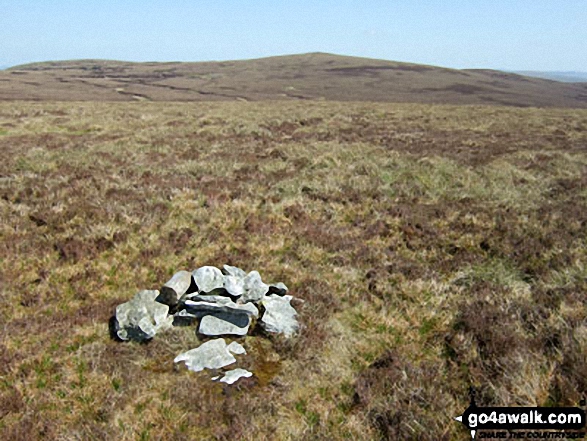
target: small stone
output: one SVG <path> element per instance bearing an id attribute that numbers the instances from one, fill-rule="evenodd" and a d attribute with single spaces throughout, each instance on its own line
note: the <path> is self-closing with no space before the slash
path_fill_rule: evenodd
<path id="1" fill-rule="evenodd" d="M 241 279 L 245 278 L 247 274 L 246 273 L 245 271 L 235 266 L 225 265 L 223 265 L 223 268 L 226 275 L 232 276 Z"/>
<path id="2" fill-rule="evenodd" d="M 271 284 L 269 285 L 269 289 L 268 294 L 276 294 L 280 296 L 282 296 L 286 295 L 288 291 L 288 287 L 283 283 L 281 282 L 277 282 L 279 283 Z"/>
<path id="3" fill-rule="evenodd" d="M 242 296 L 245 292 L 245 285 L 244 278 L 240 278 L 235 276 L 227 275 L 224 279 L 224 288 L 230 296 L 234 297 L 238 297 Z"/>
<path id="4" fill-rule="evenodd" d="M 264 298 L 261 303 L 265 308 L 265 312 L 261 319 L 261 323 L 264 329 L 269 332 L 283 334 L 288 338 L 294 335 L 299 329 L 299 324 L 296 318 L 297 313 L 290 303 L 293 298 L 290 294 L 282 297 L 273 294 Z"/>
<path id="5" fill-rule="evenodd" d="M 236 360 L 229 350 L 230 346 L 227 346 L 225 340 L 221 338 L 205 342 L 197 348 L 193 349 L 178 355 L 174 360 L 175 363 L 185 361 L 187 368 L 196 372 L 206 369 L 218 369 L 236 362 Z"/>
<path id="6" fill-rule="evenodd" d="M 233 335 L 243 336 L 247 334 L 251 320 L 249 316 L 245 314 L 232 314 L 220 313 L 215 315 L 207 315 L 202 318 L 199 328 L 199 333 L 208 336 Z"/>
<path id="7" fill-rule="evenodd" d="M 239 379 L 244 377 L 245 378 L 250 377 L 254 374 L 244 369 L 238 368 L 236 369 L 230 370 L 225 373 L 225 375 L 220 381 L 228 384 L 232 384 L 239 380 Z"/>
<path id="8" fill-rule="evenodd" d="M 235 341 L 234 341 L 227 346 L 228 351 L 234 354 L 240 355 L 245 354 L 246 354 L 246 350 L 245 349 L 242 345 Z"/>
<path id="9" fill-rule="evenodd" d="M 245 292 L 241 298 L 242 302 L 256 302 L 261 300 L 268 293 L 269 287 L 267 284 L 263 283 L 260 274 L 256 271 L 252 271 L 245 276 L 244 282 Z"/>
<path id="10" fill-rule="evenodd" d="M 216 290 L 223 289 L 224 285 L 224 276 L 221 271 L 217 268 L 212 266 L 204 266 L 194 271 L 193 274 L 194 280 L 197 286 L 199 291 L 203 293 L 210 293 Z"/>
<path id="11" fill-rule="evenodd" d="M 117 336 L 123 340 L 127 340 L 131 339 L 140 341 L 149 339 L 154 337 L 157 332 L 171 328 L 173 323 L 173 317 L 168 315 L 169 307 L 154 300 L 161 294 L 156 290 L 143 290 L 136 294 L 133 299 L 120 305 L 116 309 Z"/>
<path id="12" fill-rule="evenodd" d="M 159 296 L 156 300 L 172 307 L 176 306 L 183 295 L 187 292 L 191 285 L 192 281 L 192 275 L 190 272 L 182 270 L 174 274 L 172 278 L 161 288 Z"/>

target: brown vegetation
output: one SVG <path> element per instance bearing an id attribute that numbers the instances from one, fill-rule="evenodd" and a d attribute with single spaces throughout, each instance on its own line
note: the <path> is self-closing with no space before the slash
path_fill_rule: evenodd
<path id="1" fill-rule="evenodd" d="M 298 102 L 264 103 L 0 103 L 0 329 L 0 438 L 5 439 L 423 439 L 467 439 L 468 433 L 452 419 L 468 406 L 467 388 L 475 385 L 482 405 L 574 405 L 587 388 L 587 241 L 587 111 L 579 110 L 402 104 Z M 199 343 L 191 327 L 161 334 L 148 344 L 119 343 L 109 338 L 108 321 L 116 306 L 142 289 L 158 289 L 174 271 L 224 263 L 260 269 L 267 280 L 283 280 L 300 301 L 301 336 L 294 340 L 247 336 L 244 363 L 256 376 L 234 387 L 224 387 L 171 362 L 175 356 Z"/>
<path id="2" fill-rule="evenodd" d="M 116 101 L 149 100 L 153 101 L 318 100 L 426 103 L 449 104 L 487 104 L 494 105 L 587 108 L 587 83 L 564 83 L 491 70 L 460 70 L 398 62 L 318 53 L 248 60 L 188 63 L 173 62 L 161 63 L 136 63 L 100 60 L 79 60 L 37 63 L 14 67 L 0 73 L 0 100 Z"/>

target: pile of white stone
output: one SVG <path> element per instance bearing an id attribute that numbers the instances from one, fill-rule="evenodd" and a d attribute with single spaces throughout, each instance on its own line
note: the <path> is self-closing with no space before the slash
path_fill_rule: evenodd
<path id="1" fill-rule="evenodd" d="M 142 290 L 133 299 L 116 307 L 115 328 L 119 339 L 143 341 L 151 339 L 158 333 L 176 326 L 197 325 L 198 334 L 211 337 L 231 336 L 243 337 L 258 323 L 266 332 L 280 334 L 290 338 L 298 332 L 299 324 L 296 318 L 297 313 L 290 303 L 293 297 L 287 294 L 288 288 L 282 283 L 264 283 L 257 271 L 246 272 L 234 266 L 224 265 L 222 270 L 212 266 L 204 266 L 192 272 L 179 271 L 159 290 Z M 189 370 L 218 369 L 236 362 L 234 355 L 245 354 L 245 348 L 235 341 L 227 345 L 223 338 L 216 338 L 177 356 L 175 362 L 185 361 Z M 235 369 L 227 372 L 220 381 L 231 384 L 242 377 L 250 377 L 251 373 L 243 369 Z"/>

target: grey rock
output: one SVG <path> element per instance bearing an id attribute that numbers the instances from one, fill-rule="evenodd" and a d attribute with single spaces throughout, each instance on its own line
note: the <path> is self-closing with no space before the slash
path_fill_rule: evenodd
<path id="1" fill-rule="evenodd" d="M 277 282 L 279 283 L 270 284 L 268 294 L 276 294 L 280 296 L 282 296 L 286 295 L 288 291 L 288 287 L 283 283 L 281 282 Z"/>
<path id="2" fill-rule="evenodd" d="M 220 381 L 228 384 L 232 384 L 239 380 L 241 378 L 251 377 L 254 374 L 244 369 L 239 368 L 231 370 L 230 370 L 226 372 L 224 376 Z"/>
<path id="3" fill-rule="evenodd" d="M 192 275 L 190 272 L 182 270 L 174 274 L 172 278 L 168 281 L 165 284 L 161 289 L 157 301 L 173 307 L 177 305 L 182 296 L 187 292 L 191 285 L 192 281 Z"/>
<path id="4" fill-rule="evenodd" d="M 268 293 L 269 287 L 267 284 L 263 283 L 260 274 L 256 271 L 250 271 L 244 279 L 245 292 L 241 298 L 242 302 L 256 302 L 261 300 Z"/>
<path id="5" fill-rule="evenodd" d="M 243 336 L 247 334 L 251 320 L 249 316 L 245 314 L 234 314 L 220 313 L 213 315 L 207 315 L 202 318 L 199 328 L 199 333 L 208 336 L 233 335 Z"/>
<path id="6" fill-rule="evenodd" d="M 290 294 L 283 297 L 273 294 L 264 298 L 261 303 L 265 308 L 265 312 L 261 319 L 261 324 L 266 331 L 274 333 L 279 333 L 284 334 L 288 338 L 294 335 L 299 329 L 299 324 L 296 318 L 297 313 L 290 303 L 293 298 Z"/>
<path id="7" fill-rule="evenodd" d="M 229 350 L 224 339 L 219 339 L 211 340 L 204 343 L 197 348 L 188 351 L 178 355 L 174 360 L 175 363 L 185 361 L 187 368 L 196 372 L 206 369 L 218 369 L 236 362 L 236 359 Z"/>
<path id="8" fill-rule="evenodd" d="M 223 289 L 224 285 L 224 276 L 221 271 L 217 268 L 212 266 L 203 266 L 193 272 L 193 277 L 198 289 L 202 293 L 211 293 L 217 290 Z"/>
<path id="9" fill-rule="evenodd" d="M 209 298 L 212 296 L 196 296 L 191 299 L 184 302 L 185 306 L 189 313 L 195 314 L 200 317 L 215 312 L 223 312 L 231 314 L 245 314 L 254 317 L 258 317 L 259 313 L 258 309 L 252 303 L 242 304 L 238 304 L 232 301 L 230 298 L 221 296 L 216 296 L 212 299 Z M 214 301 L 204 301 L 206 300 L 212 300 Z"/>
<path id="10" fill-rule="evenodd" d="M 117 306 L 116 313 L 117 335 L 123 340 L 146 340 L 154 337 L 159 332 L 171 328 L 173 323 L 173 317 L 168 315 L 169 307 L 154 300 L 161 294 L 156 290 L 143 290 L 136 294 L 132 300 Z"/>
<path id="11" fill-rule="evenodd" d="M 245 271 L 235 266 L 225 265 L 223 265 L 223 267 L 225 274 L 241 279 L 245 278 L 247 274 L 246 273 Z"/>
<path id="12" fill-rule="evenodd" d="M 240 278 L 236 276 L 228 275 L 224 277 L 224 288 L 230 296 L 234 297 L 238 297 L 242 296 L 245 292 L 245 283 L 244 278 Z"/>
<path id="13" fill-rule="evenodd" d="M 226 296 L 219 295 L 213 294 L 208 294 L 192 293 L 185 296 L 185 300 L 190 300 L 193 302 L 200 302 L 221 303 L 232 300 Z"/>
<path id="14" fill-rule="evenodd" d="M 231 342 L 227 347 L 228 351 L 234 354 L 239 355 L 246 354 L 246 350 L 245 349 L 242 345 L 237 342 Z"/>

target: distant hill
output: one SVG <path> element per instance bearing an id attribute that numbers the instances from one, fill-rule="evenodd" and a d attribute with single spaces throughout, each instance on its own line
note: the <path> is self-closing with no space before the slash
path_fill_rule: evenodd
<path id="1" fill-rule="evenodd" d="M 566 82 L 587 82 L 587 72 L 567 71 L 516 71 L 515 73 L 522 75 L 539 78 L 547 79 L 555 81 Z"/>
<path id="2" fill-rule="evenodd" d="M 120 101 L 139 100 L 167 101 L 256 100 L 329 100 L 460 104 L 495 104 L 515 106 L 530 106 L 587 108 L 587 84 L 573 84 L 556 82 L 493 70 L 460 70 L 424 65 L 319 53 L 311 53 L 249 60 L 214 62 L 195 62 L 137 63 L 101 60 L 81 60 L 35 63 L 13 67 L 0 73 L 0 100 Z"/>

